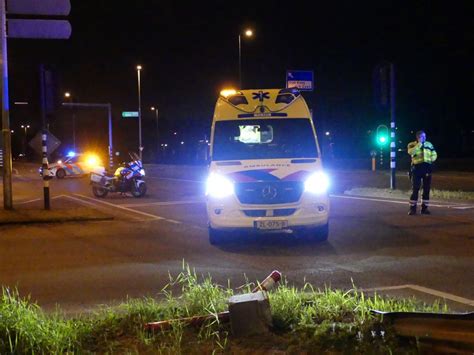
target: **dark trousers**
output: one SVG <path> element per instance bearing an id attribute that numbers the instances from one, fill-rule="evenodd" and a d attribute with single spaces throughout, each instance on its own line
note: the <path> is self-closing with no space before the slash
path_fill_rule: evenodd
<path id="1" fill-rule="evenodd" d="M 418 200 L 420 187 L 423 186 L 422 205 L 428 206 L 429 202 L 429 197 L 431 185 L 432 175 L 432 169 L 431 164 L 425 163 L 421 163 L 413 166 L 412 171 L 412 179 L 411 177 L 412 185 L 412 193 L 410 199 L 410 206 L 416 206 Z"/>

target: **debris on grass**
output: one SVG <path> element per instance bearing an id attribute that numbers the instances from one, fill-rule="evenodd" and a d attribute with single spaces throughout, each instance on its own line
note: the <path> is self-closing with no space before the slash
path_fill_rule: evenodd
<path id="1" fill-rule="evenodd" d="M 413 299 L 397 299 L 382 297 L 376 294 L 370 298 L 356 288 L 350 290 L 318 289 L 308 283 L 302 288 L 295 288 L 284 279 L 278 288 L 268 293 L 270 299 L 273 323 L 272 332 L 265 336 L 242 338 L 233 338 L 228 324 L 223 324 L 216 318 L 210 319 L 197 329 L 176 321 L 168 331 L 150 332 L 144 329 L 144 324 L 159 319 L 169 319 L 219 313 L 227 309 L 227 300 L 235 293 L 231 287 L 215 284 L 210 276 L 199 276 L 188 266 L 184 266 L 183 271 L 175 277 L 170 276 L 169 282 L 156 298 L 129 299 L 118 306 L 104 307 L 92 314 L 80 315 L 73 318 L 64 316 L 59 310 L 53 314 L 45 314 L 42 309 L 27 298 L 20 297 L 18 292 L 3 287 L 0 302 L 0 353 L 189 353 L 193 354 L 229 352 L 280 351 L 292 353 L 302 352 L 361 353 L 417 353 L 417 343 L 396 337 L 393 331 L 382 323 L 380 318 L 370 313 L 371 309 L 387 311 L 447 312 L 446 306 L 439 303 L 425 304 Z M 250 283 L 242 286 L 237 293 L 250 292 L 254 285 Z"/>

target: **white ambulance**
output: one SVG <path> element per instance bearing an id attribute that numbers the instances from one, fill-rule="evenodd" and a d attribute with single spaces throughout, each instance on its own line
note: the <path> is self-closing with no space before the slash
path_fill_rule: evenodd
<path id="1" fill-rule="evenodd" d="M 242 231 L 295 233 L 300 232 L 316 240 L 327 240 L 328 234 L 329 200 L 328 196 L 329 180 L 322 167 L 321 156 L 315 128 L 307 104 L 299 91 L 295 89 L 255 89 L 257 90 L 222 91 L 216 103 L 211 132 L 210 164 L 206 190 L 209 225 L 209 239 L 211 244 L 217 244 L 229 237 L 229 232 Z"/>

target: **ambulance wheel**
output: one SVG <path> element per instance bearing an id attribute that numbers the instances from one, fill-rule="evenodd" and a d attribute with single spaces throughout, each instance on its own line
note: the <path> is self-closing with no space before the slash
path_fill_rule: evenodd
<path id="1" fill-rule="evenodd" d="M 56 177 L 59 179 L 63 179 L 66 175 L 66 173 L 64 169 L 58 169 L 56 173 Z"/>
<path id="2" fill-rule="evenodd" d="M 329 225 L 328 223 L 326 224 L 318 227 L 312 228 L 308 231 L 308 236 L 311 241 L 320 242 L 327 241 L 329 234 Z"/>
<path id="3" fill-rule="evenodd" d="M 97 187 L 93 187 L 92 189 L 94 196 L 95 196 L 99 198 L 105 198 L 107 196 L 108 192 L 108 190 L 104 188 Z"/>
<path id="4" fill-rule="evenodd" d="M 226 239 L 226 232 L 224 232 L 208 227 L 209 243 L 212 245 L 218 245 L 223 243 Z"/>

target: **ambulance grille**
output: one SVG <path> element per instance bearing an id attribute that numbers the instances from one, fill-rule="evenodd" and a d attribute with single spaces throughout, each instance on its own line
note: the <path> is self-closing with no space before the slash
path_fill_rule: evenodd
<path id="1" fill-rule="evenodd" d="M 286 181 L 273 181 L 271 182 L 259 182 L 237 183 L 235 186 L 235 190 L 237 197 L 242 204 L 278 204 L 293 203 L 298 202 L 304 190 L 304 186 L 302 182 Z"/>

